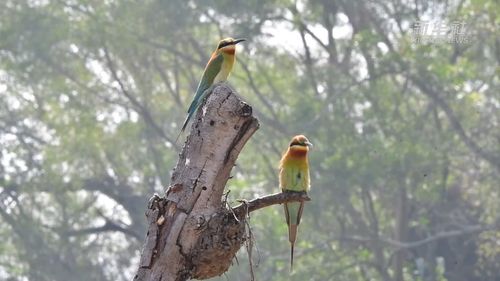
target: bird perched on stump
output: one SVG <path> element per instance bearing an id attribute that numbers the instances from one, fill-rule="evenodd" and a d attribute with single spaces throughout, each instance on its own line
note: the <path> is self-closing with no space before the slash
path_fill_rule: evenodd
<path id="1" fill-rule="evenodd" d="M 298 135 L 293 137 L 286 152 L 282 157 L 280 162 L 279 185 L 283 193 L 284 192 L 307 192 L 310 188 L 310 182 L 308 158 L 309 149 L 313 146 L 304 135 Z M 294 251 L 294 246 L 296 241 L 298 225 L 299 226 L 304 206 L 304 202 L 292 202 L 288 203 L 284 203 L 284 207 L 289 233 L 289 241 L 291 245 L 291 258 L 290 263 L 292 272 L 293 269 Z"/>
<path id="2" fill-rule="evenodd" d="M 184 122 L 180 132 L 176 140 L 176 143 L 179 137 L 185 129 L 189 121 L 197 110 L 209 91 L 209 88 L 215 83 L 225 81 L 229 75 L 234 64 L 235 58 L 236 44 L 247 40 L 245 39 L 224 38 L 219 42 L 216 49 L 212 54 L 206 66 L 201 79 L 199 83 L 194 97 L 187 111 L 188 114 Z"/>

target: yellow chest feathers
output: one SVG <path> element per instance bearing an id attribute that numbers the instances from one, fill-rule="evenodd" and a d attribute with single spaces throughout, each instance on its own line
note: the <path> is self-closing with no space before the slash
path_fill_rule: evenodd
<path id="1" fill-rule="evenodd" d="M 222 50 L 222 54 L 224 57 L 223 63 L 222 63 L 220 72 L 217 75 L 214 80 L 214 82 L 217 82 L 226 81 L 233 67 L 235 59 L 234 53 L 234 46 L 230 46 L 233 47 L 232 49 L 230 48 Z"/>

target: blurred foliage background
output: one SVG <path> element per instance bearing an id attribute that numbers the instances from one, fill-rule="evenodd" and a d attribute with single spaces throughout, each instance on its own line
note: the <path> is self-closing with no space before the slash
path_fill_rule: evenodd
<path id="1" fill-rule="evenodd" d="M 299 233 L 294 273 L 289 275 L 289 246 L 282 207 L 276 206 L 254 213 L 250 221 L 255 240 L 253 260 L 256 280 L 444 280 L 455 281 L 500 280 L 500 128 L 500 63 L 499 4 L 495 0 L 371 1 L 326 0 L 213 0 L 205 1 L 183 0 L 1 0 L 0 13 L 0 280 L 131 280 L 135 272 L 146 228 L 144 213 L 149 196 L 166 188 L 180 148 L 173 143 L 205 64 L 220 37 L 245 37 L 249 41 L 238 46 L 238 60 L 229 82 L 253 107 L 262 125 L 241 154 L 227 187 L 231 201 L 277 192 L 277 164 L 292 134 L 305 133 L 316 146 L 311 154 L 312 188 Z M 250 272 L 244 248 L 227 275 L 213 280 L 250 280 Z M 460 41 L 436 40 L 456 35 L 451 27 L 457 23 L 463 27 Z M 415 30 L 430 23 L 434 31 Z M 442 24 L 449 29 L 437 34 Z"/>

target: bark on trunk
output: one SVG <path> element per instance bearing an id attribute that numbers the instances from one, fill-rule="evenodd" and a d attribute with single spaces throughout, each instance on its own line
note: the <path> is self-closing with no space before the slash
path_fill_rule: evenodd
<path id="1" fill-rule="evenodd" d="M 153 281 L 164 281 L 185 280 L 193 278 L 205 279 L 222 274 L 228 269 L 234 256 L 245 240 L 245 223 L 234 216 L 231 210 L 226 209 L 222 201 L 224 188 L 238 155 L 246 142 L 259 127 L 258 120 L 252 116 L 252 108 L 240 100 L 230 87 L 224 84 L 219 84 L 214 87 L 213 92 L 207 99 L 206 104 L 198 112 L 191 128 L 190 134 L 179 156 L 178 162 L 173 172 L 170 186 L 166 190 L 165 197 L 154 196 L 150 201 L 146 214 L 149 226 L 146 238 L 141 255 L 140 265 L 134 280 Z"/>

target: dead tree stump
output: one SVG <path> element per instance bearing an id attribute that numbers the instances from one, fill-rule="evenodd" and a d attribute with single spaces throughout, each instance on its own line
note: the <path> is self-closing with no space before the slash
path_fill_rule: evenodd
<path id="1" fill-rule="evenodd" d="M 198 112 L 191 128 L 190 134 L 181 152 L 165 197 L 152 197 L 146 213 L 149 224 L 146 240 L 143 246 L 139 268 L 134 280 L 149 281 L 158 280 L 167 281 L 210 278 L 224 273 L 229 267 L 234 256 L 244 241 L 245 233 L 245 225 L 223 206 L 222 199 L 225 186 L 237 158 L 245 143 L 259 127 L 259 122 L 252 114 L 252 108 L 240 100 L 230 87 L 224 84 L 219 84 L 214 87 L 213 92 L 207 99 L 206 104 Z"/>

